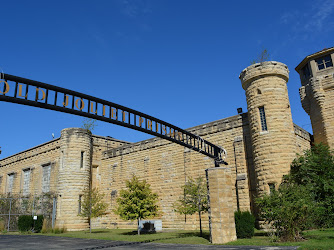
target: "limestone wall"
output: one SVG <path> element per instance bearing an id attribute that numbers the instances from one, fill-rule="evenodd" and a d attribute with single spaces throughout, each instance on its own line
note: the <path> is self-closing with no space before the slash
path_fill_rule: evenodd
<path id="1" fill-rule="evenodd" d="M 100 170 L 101 178 L 101 189 L 106 195 L 106 201 L 111 203 L 108 216 L 101 218 L 99 222 L 101 227 L 122 228 L 135 227 L 135 222 L 123 221 L 111 211 L 115 204 L 116 197 L 120 190 L 125 187 L 125 180 L 130 179 L 134 173 L 141 179 L 145 179 L 151 186 L 154 192 L 157 192 L 159 196 L 159 205 L 163 214 L 160 219 L 162 219 L 164 228 L 192 229 L 197 229 L 199 224 L 197 215 L 189 216 L 179 215 L 173 211 L 173 205 L 177 199 L 182 196 L 182 187 L 189 178 L 195 178 L 201 175 L 205 180 L 205 169 L 214 167 L 213 160 L 199 153 L 162 139 L 158 138 L 148 140 L 136 143 L 104 152 Z M 240 188 L 239 195 L 239 206 L 244 210 L 250 210 L 250 196 L 248 184 L 250 181 L 248 176 L 249 168 L 252 169 L 250 158 L 251 158 L 251 152 L 250 137 L 248 127 L 247 114 L 243 114 L 202 125 L 190 129 L 188 130 L 217 145 L 223 146 L 228 151 L 227 161 L 233 173 L 233 207 L 237 210 L 236 193 L 235 186 L 237 173 L 239 176 L 238 187 Z M 203 226 L 208 229 L 208 219 L 207 215 L 203 217 Z"/>
<path id="2" fill-rule="evenodd" d="M 59 164 L 59 153 L 60 143 L 59 138 L 16 154 L 1 160 L 0 161 L 0 174 L 1 178 L 0 193 L 9 193 L 8 187 L 9 175 L 13 174 L 14 178 L 11 193 L 24 195 L 38 195 L 42 193 L 43 177 L 43 167 L 51 165 L 51 171 L 49 181 L 49 187 L 49 191 L 57 191 L 57 176 Z M 29 175 L 25 175 L 29 178 L 29 183 L 24 186 L 24 172 L 26 171 L 30 172 Z M 28 192 L 23 194 L 23 188 L 28 188 Z M 45 179 L 46 183 L 48 181 L 46 177 Z"/>
<path id="3" fill-rule="evenodd" d="M 311 144 L 313 141 L 313 136 L 305 130 L 298 126 L 299 125 L 294 124 L 294 128 L 296 140 L 296 153 L 299 154 L 303 154 L 304 151 L 310 149 L 311 145 Z"/>
<path id="4" fill-rule="evenodd" d="M 41 179 L 43 175 L 42 168 L 46 163 L 51 163 L 50 190 L 58 193 L 57 216 L 57 226 L 65 226 L 71 230 L 87 229 L 88 225 L 86 220 L 78 216 L 79 198 L 84 188 L 89 186 L 89 164 L 92 163 L 92 187 L 98 187 L 105 195 L 105 200 L 109 205 L 108 215 L 93 220 L 93 228 L 123 228 L 136 227 L 135 222 L 125 221 L 113 214 L 112 210 L 115 206 L 115 200 L 121 189 L 125 187 L 125 180 L 130 179 L 134 174 L 150 183 L 153 190 L 159 194 L 159 204 L 162 214 L 163 228 L 198 229 L 199 224 L 197 215 L 190 216 L 179 215 L 173 211 L 173 204 L 182 194 L 182 187 L 190 177 L 195 178 L 201 175 L 205 180 L 205 170 L 214 166 L 213 160 L 199 153 L 159 138 L 154 138 L 136 143 L 130 143 L 106 137 L 92 136 L 80 128 L 64 129 L 60 138 L 12 156 L 0 161 L 0 176 L 4 176 L 0 187 L 2 192 L 6 191 L 6 183 L 8 174 L 15 172 L 16 176 L 14 180 L 13 192 L 22 192 L 24 177 L 23 169 L 31 167 L 30 184 L 31 193 L 40 193 L 42 189 Z M 227 161 L 231 170 L 233 183 L 232 197 L 233 209 L 253 210 L 253 198 L 256 193 L 256 174 L 253 161 L 253 150 L 247 113 L 246 113 L 191 128 L 188 130 L 217 145 L 223 146 L 228 151 Z M 310 135 L 304 130 L 295 125 L 294 129 L 295 137 L 294 142 L 301 150 L 308 147 L 310 140 Z M 208 229 L 208 217 L 206 213 L 203 217 L 203 226 Z M 82 164 L 81 155 L 84 151 Z"/>
<path id="5" fill-rule="evenodd" d="M 289 99 L 286 84 L 289 76 L 289 72 L 287 66 L 278 62 L 265 62 L 252 65 L 242 71 L 240 75 L 241 82 L 246 94 L 252 142 L 254 161 L 258 192 L 260 194 L 269 193 L 271 188 L 277 188 L 281 182 L 282 176 L 288 173 L 290 168 L 290 164 L 296 155 L 296 139 L 291 114 Z"/>
<path id="6" fill-rule="evenodd" d="M 333 72 L 327 72 L 328 74 L 317 76 L 309 79 L 309 80 L 305 85 L 300 88 L 300 94 L 302 102 L 303 107 L 308 114 L 309 114 L 311 118 L 312 128 L 314 132 L 314 139 L 315 143 L 323 143 L 330 146 L 332 148 L 334 148 L 334 104 L 334 78 L 333 74 L 334 70 L 330 70 Z"/>

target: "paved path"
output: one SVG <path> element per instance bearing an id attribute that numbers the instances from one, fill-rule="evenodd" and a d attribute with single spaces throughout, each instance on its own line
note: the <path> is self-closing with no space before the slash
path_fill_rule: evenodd
<path id="1" fill-rule="evenodd" d="M 228 249 L 233 250 L 242 249 L 249 250 L 253 249 L 260 250 L 258 249 L 265 250 L 292 249 L 297 249 L 297 247 L 276 247 L 254 246 L 232 246 L 210 245 L 191 245 L 150 243 L 127 242 L 121 241 L 114 241 L 90 239 L 84 239 L 63 237 L 59 237 L 35 235 L 0 235 L 0 249 L 12 250 L 13 249 L 25 249 L 23 250 L 32 249 L 36 250 L 39 249 L 71 249 L 75 250 L 80 249 L 118 249 L 125 250 L 132 249 L 130 250 L 139 249 L 159 249 L 188 250 L 199 249 L 203 250 Z"/>

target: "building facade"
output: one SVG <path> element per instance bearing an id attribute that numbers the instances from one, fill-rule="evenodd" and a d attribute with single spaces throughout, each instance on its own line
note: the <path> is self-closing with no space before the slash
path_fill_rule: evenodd
<path id="1" fill-rule="evenodd" d="M 173 203 L 183 195 L 182 187 L 189 178 L 205 177 L 205 170 L 214 166 L 213 160 L 196 152 L 160 138 L 156 138 L 134 143 L 130 143 L 107 137 L 96 136 L 81 128 L 68 128 L 61 131 L 61 137 L 12 156 L 0 160 L 0 193 L 18 193 L 23 196 L 34 195 L 52 191 L 57 195 L 56 225 L 65 227 L 69 230 L 80 230 L 87 229 L 88 221 L 77 215 L 80 210 L 80 200 L 84 190 L 91 184 L 105 194 L 105 201 L 109 204 L 107 215 L 93 220 L 94 228 L 131 228 L 136 226 L 136 222 L 124 221 L 112 212 L 119 192 L 125 185 L 125 181 L 135 175 L 149 183 L 153 191 L 159 194 L 159 206 L 163 228 L 178 229 L 197 229 L 199 225 L 197 216 L 179 215 L 173 210 Z M 289 71 L 286 65 L 272 61 L 252 65 L 241 72 L 240 78 L 247 100 L 248 112 L 187 129 L 192 133 L 217 145 L 223 145 L 228 153 L 226 160 L 233 174 L 232 204 L 235 210 L 248 210 L 256 214 L 253 198 L 278 187 L 284 175 L 289 172 L 290 164 L 297 154 L 311 147 L 312 137 L 309 133 L 293 123 L 286 84 L 289 77 Z M 315 143 L 322 142 L 333 147 L 333 135 L 334 111 L 330 103 L 334 94 L 333 62 L 334 49 L 330 48 L 306 57 L 296 69 L 301 76 L 302 85 L 300 92 L 303 107 L 310 116 L 313 128 Z M 203 221 L 204 227 L 208 228 L 208 218 Z"/>

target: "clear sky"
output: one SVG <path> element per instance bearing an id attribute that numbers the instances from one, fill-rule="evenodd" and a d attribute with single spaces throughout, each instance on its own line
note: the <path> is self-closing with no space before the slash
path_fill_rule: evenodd
<path id="1" fill-rule="evenodd" d="M 288 65 L 290 72 L 288 87 L 294 123 L 311 132 L 310 119 L 301 107 L 298 91 L 300 84 L 299 76 L 294 69 L 304 57 L 320 50 L 334 46 L 334 0 L 259 1 L 187 0 L 105 0 L 93 1 L 75 0 L 39 1 L 14 0 L 1 2 L 0 67 L 6 73 L 63 87 L 94 96 L 132 108 L 171 123 L 184 129 L 238 114 L 236 108 L 242 107 L 245 112 L 247 108 L 244 92 L 238 76 L 263 49 L 268 49 L 271 60 L 279 61 Z M 0 102 L 0 145 L 2 149 L 2 158 L 40 144 L 52 139 L 52 133 L 59 138 L 61 129 L 69 127 L 81 127 L 84 118 L 68 114 L 10 103 Z M 143 140 L 152 136 L 108 123 L 99 122 L 93 133 L 133 142 Z"/>

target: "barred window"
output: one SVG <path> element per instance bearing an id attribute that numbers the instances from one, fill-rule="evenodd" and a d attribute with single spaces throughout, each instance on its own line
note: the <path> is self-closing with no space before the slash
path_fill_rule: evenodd
<path id="1" fill-rule="evenodd" d="M 30 176 L 31 172 L 30 168 L 28 169 L 24 169 L 23 172 L 23 195 L 25 196 L 29 195 L 30 191 Z"/>
<path id="2" fill-rule="evenodd" d="M 318 65 L 318 69 L 321 70 L 329 67 L 333 67 L 333 63 L 330 55 L 327 55 L 327 56 L 316 59 L 317 65 Z"/>
<path id="3" fill-rule="evenodd" d="M 7 193 L 12 193 L 14 184 L 14 180 L 15 174 L 13 173 L 9 174 L 8 173 L 7 180 Z"/>
<path id="4" fill-rule="evenodd" d="M 267 131 L 267 125 L 265 113 L 264 106 L 260 107 L 259 106 L 260 119 L 261 123 L 261 127 L 262 131 Z"/>
<path id="5" fill-rule="evenodd" d="M 45 193 L 49 192 L 50 190 L 50 182 L 51 168 L 51 164 L 47 164 L 49 165 L 44 165 L 42 168 L 42 192 Z"/>

